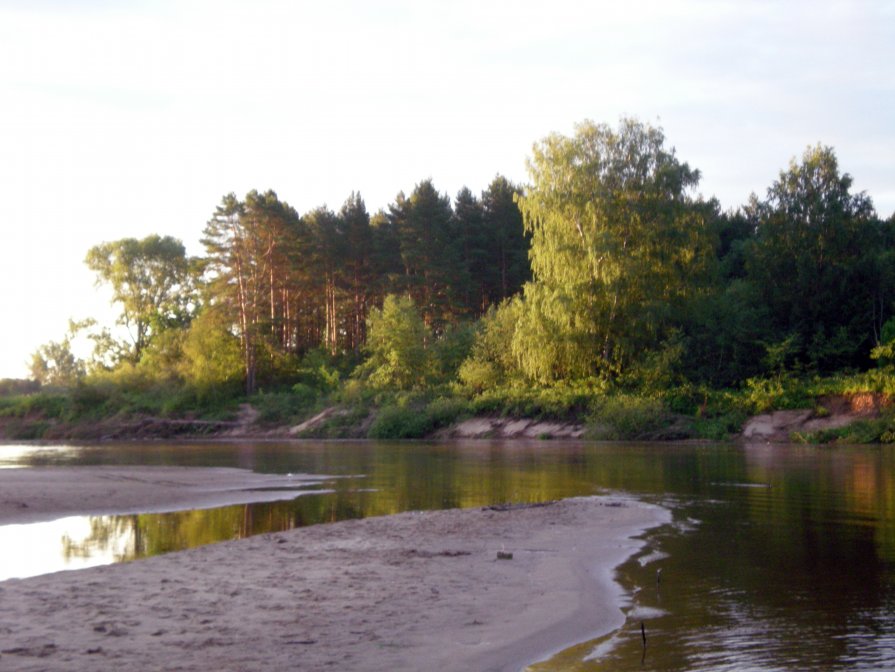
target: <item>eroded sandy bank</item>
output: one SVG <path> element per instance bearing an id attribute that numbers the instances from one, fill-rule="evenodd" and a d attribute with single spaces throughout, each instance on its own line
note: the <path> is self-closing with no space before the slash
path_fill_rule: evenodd
<path id="1" fill-rule="evenodd" d="M 622 626 L 618 589 L 611 580 L 612 570 L 643 544 L 633 536 L 668 519 L 666 510 L 618 496 L 569 500 L 545 506 L 499 510 L 457 510 L 407 514 L 322 525 L 214 545 L 133 562 L 0 583 L 0 669 L 83 671 L 101 669 L 171 670 L 514 670 L 564 645 Z M 511 560 L 497 560 L 498 550 L 514 554 Z"/>

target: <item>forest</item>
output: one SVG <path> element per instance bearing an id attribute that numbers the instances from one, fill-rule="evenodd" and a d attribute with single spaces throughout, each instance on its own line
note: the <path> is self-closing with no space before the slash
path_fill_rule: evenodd
<path id="1" fill-rule="evenodd" d="M 534 144 L 528 162 L 528 184 L 517 185 L 498 175 L 480 195 L 464 187 L 452 199 L 427 178 L 372 215 L 360 194 L 352 192 L 337 212 L 323 206 L 302 215 L 271 191 L 228 194 L 211 211 L 202 233 L 203 254 L 189 257 L 182 242 L 164 234 L 99 243 L 87 252 L 85 263 L 113 294 L 121 328 L 114 331 L 89 319 L 71 322 L 69 334 L 40 346 L 31 357 L 32 381 L 0 381 L 0 412 L 7 437 L 50 438 L 83 422 L 143 415 L 200 418 L 230 418 L 240 404 L 251 403 L 269 425 L 296 423 L 333 405 L 344 409 L 316 434 L 418 437 L 466 415 L 490 414 L 587 419 L 612 431 L 597 438 L 639 437 L 686 417 L 684 435 L 720 438 L 736 432 L 746 415 L 775 408 L 815 407 L 823 395 L 863 391 L 892 395 L 895 359 L 895 214 L 884 219 L 838 164 L 834 148 L 817 144 L 790 161 L 762 195 L 729 212 L 699 192 L 700 171 L 679 158 L 661 129 L 631 118 L 615 125 L 580 122 L 572 136 L 551 135 Z M 895 420 L 886 415 L 865 430 L 865 440 L 895 440 Z M 78 357 L 72 345 L 76 338 L 93 342 L 92 356 Z"/>

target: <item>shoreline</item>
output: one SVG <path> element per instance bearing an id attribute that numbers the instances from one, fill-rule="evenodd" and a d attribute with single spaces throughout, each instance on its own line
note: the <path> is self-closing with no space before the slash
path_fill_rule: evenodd
<path id="1" fill-rule="evenodd" d="M 142 669 L 300 670 L 337 669 L 378 670 L 518 670 L 572 644 L 613 631 L 622 625 L 621 589 L 613 580 L 614 570 L 643 546 L 642 533 L 671 519 L 667 510 L 622 495 L 563 500 L 545 505 L 409 513 L 325 524 L 216 544 L 131 562 L 0 582 L 0 662 L 22 670 L 71 670 L 78 672 L 109 666 Z M 513 553 L 512 560 L 497 560 L 498 550 Z"/>

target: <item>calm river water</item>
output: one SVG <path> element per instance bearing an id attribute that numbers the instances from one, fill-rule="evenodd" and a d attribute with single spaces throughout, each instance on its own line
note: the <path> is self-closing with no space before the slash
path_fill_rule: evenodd
<path id="1" fill-rule="evenodd" d="M 326 481 L 320 494 L 307 494 L 290 501 L 165 514 L 71 518 L 54 523 L 0 527 L 0 578 L 14 575 L 9 558 L 39 554 L 29 565 L 47 571 L 156 554 L 210 542 L 316 523 L 409 510 L 539 501 L 620 489 L 674 509 L 674 523 L 648 533 L 646 550 L 621 567 L 617 576 L 630 595 L 625 628 L 613 635 L 576 646 L 533 668 L 539 672 L 579 670 L 895 670 L 895 450 L 888 448 L 634 444 L 580 444 L 553 442 L 449 443 L 292 442 L 282 443 L 137 444 L 63 447 L 0 445 L 0 466 L 120 464 L 242 467 L 262 472 L 354 476 Z"/>

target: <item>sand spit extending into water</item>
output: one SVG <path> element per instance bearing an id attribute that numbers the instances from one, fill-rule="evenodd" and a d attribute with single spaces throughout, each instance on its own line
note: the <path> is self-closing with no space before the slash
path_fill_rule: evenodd
<path id="1" fill-rule="evenodd" d="M 130 514 L 217 507 L 236 504 L 292 499 L 300 494 L 302 489 L 323 482 L 332 477 L 313 475 L 276 475 L 255 473 L 248 470 L 231 468 L 149 467 L 102 466 L 98 467 L 46 467 L 19 469 L 0 469 L 0 525 L 44 521 L 72 515 Z"/>
<path id="2" fill-rule="evenodd" d="M 218 544 L 128 563 L 0 582 L 0 671 L 166 670 L 291 671 L 302 670 L 515 670 L 563 646 L 622 626 L 619 589 L 611 580 L 612 569 L 642 546 L 633 536 L 668 519 L 666 510 L 621 497 L 598 497 L 532 507 L 414 513 L 321 525 Z M 512 559 L 497 559 L 497 552 L 512 553 Z"/>

